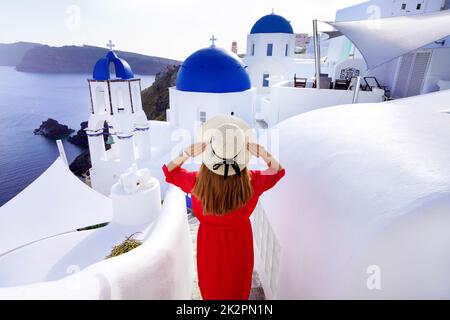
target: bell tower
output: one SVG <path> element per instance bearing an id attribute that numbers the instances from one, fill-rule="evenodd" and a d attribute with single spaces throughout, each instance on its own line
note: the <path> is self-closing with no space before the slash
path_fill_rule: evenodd
<path id="1" fill-rule="evenodd" d="M 147 118 L 142 108 L 140 79 L 134 77 L 133 71 L 127 62 L 117 56 L 113 50 L 114 46 L 110 40 L 108 44 L 109 50 L 105 57 L 98 60 L 94 67 L 92 79 L 88 79 L 91 104 L 91 113 L 86 130 L 88 138 L 91 161 L 91 167 L 90 172 L 92 188 L 108 196 L 111 187 L 127 169 L 138 161 L 150 160 L 151 154 L 150 134 Z M 115 78 L 111 74 L 111 69 L 115 69 Z M 105 139 L 107 144 L 111 146 L 108 150 L 105 146 Z"/>

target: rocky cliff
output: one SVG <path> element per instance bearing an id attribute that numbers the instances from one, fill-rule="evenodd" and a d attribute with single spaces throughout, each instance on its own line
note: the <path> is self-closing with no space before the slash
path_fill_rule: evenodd
<path id="1" fill-rule="evenodd" d="M 89 122 L 85 121 L 80 124 L 80 128 L 75 135 L 70 136 L 67 140 L 71 143 L 80 147 L 87 149 L 88 147 L 88 142 L 87 135 L 85 130 L 88 126 L 88 123 Z"/>
<path id="2" fill-rule="evenodd" d="M 68 138 L 68 141 L 73 144 L 77 145 L 85 149 L 82 153 L 75 158 L 70 165 L 69 168 L 75 175 L 80 176 L 88 172 L 91 167 L 91 162 L 89 149 L 88 140 L 85 130 L 89 122 L 85 121 L 80 124 L 80 130 L 74 135 Z M 103 134 L 105 145 L 106 150 L 110 150 L 111 145 L 106 143 L 109 132 L 108 124 L 105 121 L 103 130 Z"/>
<path id="3" fill-rule="evenodd" d="M 42 45 L 37 43 L 23 42 L 18 42 L 16 43 L 4 44 L 0 44 L 0 66 L 17 66 L 22 60 L 27 51 L 33 48 Z"/>
<path id="4" fill-rule="evenodd" d="M 76 175 L 80 177 L 84 174 L 86 174 L 91 167 L 91 163 L 90 154 L 88 149 L 86 149 L 79 155 L 75 158 L 69 166 L 69 169 Z"/>
<path id="5" fill-rule="evenodd" d="M 148 88 L 142 91 L 142 102 L 143 108 L 149 120 L 157 120 L 166 121 L 166 112 L 165 110 L 169 108 L 169 88 L 175 86 L 176 82 L 177 74 L 179 69 L 179 65 L 173 65 L 166 67 L 166 69 L 156 75 L 154 83 Z"/>

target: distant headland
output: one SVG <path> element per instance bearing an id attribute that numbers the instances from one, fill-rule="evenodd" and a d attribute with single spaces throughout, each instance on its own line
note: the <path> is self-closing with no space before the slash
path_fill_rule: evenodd
<path id="1" fill-rule="evenodd" d="M 17 71 L 37 73 L 92 73 L 92 67 L 98 59 L 106 54 L 108 49 L 88 45 L 80 46 L 70 46 L 54 47 L 37 43 L 21 42 L 7 44 L 0 44 L 0 66 L 14 66 Z M 142 75 L 154 75 L 161 71 L 165 70 L 168 65 L 179 65 L 180 61 L 158 57 L 150 56 L 128 52 L 115 51 L 128 62 L 135 73 Z"/>

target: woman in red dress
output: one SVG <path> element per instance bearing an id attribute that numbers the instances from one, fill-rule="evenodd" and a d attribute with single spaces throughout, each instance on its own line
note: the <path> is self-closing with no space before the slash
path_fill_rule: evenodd
<path id="1" fill-rule="evenodd" d="M 244 147 L 249 154 L 263 159 L 268 166 L 266 171 L 249 170 L 244 166 L 238 166 L 231 165 L 234 170 L 233 174 L 227 174 L 228 168 L 224 170 L 212 170 L 203 163 L 198 172 L 190 172 L 180 167 L 188 158 L 197 156 L 205 151 L 208 147 L 207 143 L 201 142 L 192 145 L 184 150 L 179 156 L 168 164 L 163 166 L 166 181 L 177 186 L 187 193 L 191 193 L 193 210 L 200 223 L 198 231 L 197 244 L 197 264 L 199 285 L 202 297 L 206 300 L 247 300 L 250 293 L 254 259 L 252 227 L 249 219 L 256 205 L 261 194 L 275 185 L 284 176 L 285 171 L 274 157 L 261 146 L 255 143 L 246 142 Z"/>

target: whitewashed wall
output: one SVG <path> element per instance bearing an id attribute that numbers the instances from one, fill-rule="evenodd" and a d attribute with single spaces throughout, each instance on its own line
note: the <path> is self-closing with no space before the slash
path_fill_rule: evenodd
<path id="1" fill-rule="evenodd" d="M 293 76 L 292 69 L 292 65 L 294 61 L 295 38 L 295 34 L 275 33 L 260 33 L 256 34 L 249 34 L 247 37 L 247 48 L 246 55 L 243 62 L 248 66 L 247 70 L 251 79 L 252 85 L 262 92 L 269 90 L 263 87 L 263 75 L 268 73 L 270 77 L 281 77 L 284 79 L 289 79 Z M 272 56 L 267 56 L 267 46 L 269 43 L 273 44 L 273 49 Z M 286 45 L 288 45 L 288 54 L 286 57 L 285 53 Z M 254 55 L 252 55 L 252 49 L 253 43 L 255 46 Z"/>
<path id="2" fill-rule="evenodd" d="M 367 20 L 368 24 L 372 23 L 372 19 L 386 18 L 396 16 L 412 15 L 439 11 L 443 3 L 443 0 L 406 0 L 402 1 L 388 0 L 373 0 L 337 10 L 335 21 Z M 356 58 L 362 58 L 361 54 L 351 43 L 346 37 L 338 37 L 330 40 L 329 52 L 327 62 L 331 68 L 343 59 L 347 59 L 352 52 Z M 396 72 L 400 65 L 400 59 L 395 59 L 371 71 L 371 75 L 376 76 L 381 84 L 389 87 L 392 92 L 395 84 Z M 432 70 L 428 70 L 424 82 L 422 93 L 436 91 L 436 73 L 442 76 L 443 70 L 446 70 L 446 62 L 440 59 L 443 49 L 439 48 L 440 45 L 432 45 L 426 47 L 432 49 L 434 57 L 435 53 L 439 62 L 435 62 L 435 65 L 440 65 L 438 72 Z M 448 49 L 450 38 L 448 36 L 444 47 Z M 449 60 L 449 54 L 447 51 L 445 60 Z M 402 4 L 406 4 L 406 8 L 402 9 Z M 416 9 L 418 4 L 420 4 L 420 9 Z M 448 77 L 447 72 L 444 76 Z"/>
<path id="3" fill-rule="evenodd" d="M 450 215 L 450 153 L 449 108 L 450 90 L 378 104 L 347 105 L 317 110 L 293 117 L 274 127 L 280 137 L 279 158 L 286 171 L 286 176 L 260 199 L 265 213 L 264 220 L 260 215 L 255 227 L 255 240 L 259 232 L 270 235 L 265 242 L 257 246 L 258 270 L 262 275 L 263 287 L 272 299 L 450 299 L 450 275 L 448 271 Z M 274 279 L 274 286 L 269 282 Z"/>
<path id="4" fill-rule="evenodd" d="M 253 88 L 242 92 L 222 93 L 208 93 L 180 91 L 174 87 L 169 89 L 170 97 L 170 122 L 174 127 L 184 129 L 193 135 L 200 124 L 200 111 L 206 112 L 206 120 L 220 114 L 231 115 L 232 113 L 236 116 L 246 121 L 251 127 L 254 122 L 255 94 L 256 90 Z"/>
<path id="5" fill-rule="evenodd" d="M 450 81 L 450 48 L 441 48 L 439 49 L 435 49 L 433 50 L 427 76 L 423 85 L 422 93 L 434 92 L 439 90 L 438 84 L 439 80 L 445 80 Z"/>
<path id="6" fill-rule="evenodd" d="M 264 118 L 270 127 L 284 120 L 296 115 L 316 109 L 338 105 L 351 103 L 353 98 L 353 91 L 349 90 L 334 90 L 322 89 L 318 90 L 314 88 L 294 88 L 292 82 L 284 82 L 272 87 L 270 95 L 266 103 L 262 104 Z M 379 102 L 383 101 L 384 90 L 375 90 L 373 91 L 360 91 L 358 103 Z"/>
<path id="7" fill-rule="evenodd" d="M 296 59 L 295 61 L 294 59 L 294 63 L 292 66 L 290 78 L 286 80 L 293 81 L 294 77 L 295 74 L 297 76 L 296 77 L 312 79 L 310 78 L 315 77 L 315 63 L 314 59 Z M 326 73 L 325 66 L 322 65 L 321 73 Z"/>
<path id="8" fill-rule="evenodd" d="M 45 264 L 56 260 L 56 266 L 63 267 L 61 271 L 74 274 L 56 280 L 36 283 L 28 285 L 22 284 L 29 274 L 38 277 L 40 270 L 42 278 L 50 277 L 40 269 L 39 260 L 31 256 L 14 257 L 13 261 L 33 261 L 33 263 L 19 263 L 13 271 L 17 280 L 23 285 L 0 288 L 0 299 L 190 299 L 192 295 L 194 267 L 192 242 L 188 225 L 185 202 L 185 195 L 180 189 L 173 187 L 166 195 L 161 215 L 155 224 L 149 227 L 144 233 L 146 237 L 143 244 L 129 253 L 110 259 L 104 260 L 79 270 L 76 264 L 72 262 L 74 268 L 70 269 L 63 265 L 62 261 L 66 261 L 65 255 L 75 256 L 73 250 L 66 251 L 72 247 L 60 248 L 58 244 L 69 245 L 73 242 L 70 238 L 76 237 L 75 246 L 77 241 L 88 242 L 90 238 L 93 246 L 84 248 L 84 254 L 81 258 L 86 258 L 93 254 L 101 257 L 104 252 L 96 252 L 95 234 L 103 230 L 86 231 L 86 234 L 75 233 L 65 236 L 60 242 L 55 238 L 49 243 L 44 243 L 34 251 L 35 256 L 41 257 L 49 254 L 55 256 L 41 261 Z M 115 237 L 112 229 L 109 234 L 103 235 L 98 240 Z M 79 260 L 79 266 L 84 266 L 87 261 Z M 52 248 L 56 245 L 56 250 L 46 250 L 46 248 Z M 55 254 L 61 254 L 58 260 Z M 33 268 L 33 273 L 26 268 Z M 34 253 L 25 250 L 29 255 Z"/>

